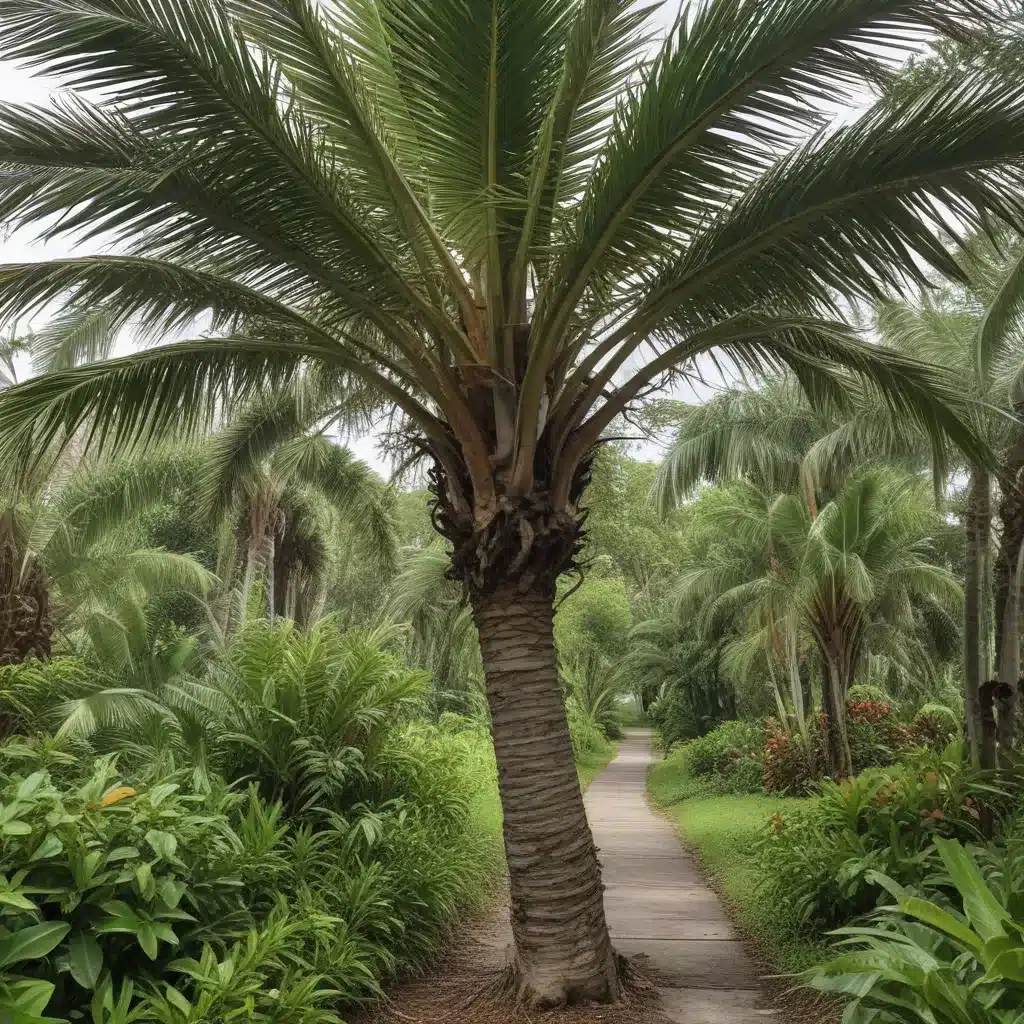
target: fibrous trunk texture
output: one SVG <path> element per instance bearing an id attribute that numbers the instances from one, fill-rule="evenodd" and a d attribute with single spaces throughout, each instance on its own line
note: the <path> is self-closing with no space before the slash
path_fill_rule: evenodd
<path id="1" fill-rule="evenodd" d="M 980 699 L 981 686 L 984 681 L 985 623 L 984 611 L 985 569 L 991 530 L 991 490 L 989 476 L 983 469 L 975 468 L 971 474 L 968 491 L 965 521 L 966 541 L 964 642 L 964 673 L 966 725 L 973 763 L 979 767 L 992 768 L 994 764 L 985 764 L 990 759 L 983 755 L 982 709 Z"/>
<path id="2" fill-rule="evenodd" d="M 553 636 L 553 592 L 544 586 L 522 593 L 511 585 L 474 599 L 474 613 L 480 637 L 504 815 L 504 834 L 511 888 L 510 916 L 515 945 L 518 994 L 522 1001 L 534 1006 L 552 1006 L 589 1000 L 612 1001 L 619 997 L 617 961 L 606 926 L 599 861 L 585 813 L 569 735 L 566 713 L 557 672 Z"/>
<path id="3" fill-rule="evenodd" d="M 850 674 L 841 653 L 834 651 L 827 651 L 824 658 L 822 688 L 823 708 L 826 720 L 826 746 L 830 772 L 836 780 L 852 777 L 852 757 L 848 739 L 846 719 L 846 695 L 850 679 Z"/>
<path id="4" fill-rule="evenodd" d="M 996 677 L 1001 684 L 996 704 L 997 716 L 997 739 L 1000 758 L 1006 764 L 1012 758 L 1015 739 L 1019 697 L 1020 655 L 1020 590 L 1022 583 L 1020 568 L 1021 552 L 1024 547 L 1024 424 L 1024 406 L 1018 405 L 1014 411 L 1019 425 L 1003 456 L 999 472 L 1000 496 L 998 511 L 1001 528 L 1000 542 L 993 573 L 993 607 L 995 631 Z"/>
<path id="5" fill-rule="evenodd" d="M 17 538 L 12 515 L 8 514 L 0 517 L 0 665 L 16 664 L 32 658 L 45 658 L 49 656 L 54 625 L 50 607 L 48 583 L 42 568 L 33 557 L 26 558 Z"/>

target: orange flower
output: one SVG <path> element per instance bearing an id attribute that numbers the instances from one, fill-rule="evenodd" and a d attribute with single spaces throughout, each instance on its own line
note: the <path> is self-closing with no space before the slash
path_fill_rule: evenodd
<path id="1" fill-rule="evenodd" d="M 120 786 L 107 793 L 101 800 L 101 807 L 106 807 L 114 805 L 129 797 L 136 795 L 136 790 L 128 786 Z"/>
<path id="2" fill-rule="evenodd" d="M 930 784 L 934 784 L 937 780 L 937 774 L 933 771 L 925 774 L 922 777 L 924 781 Z"/>

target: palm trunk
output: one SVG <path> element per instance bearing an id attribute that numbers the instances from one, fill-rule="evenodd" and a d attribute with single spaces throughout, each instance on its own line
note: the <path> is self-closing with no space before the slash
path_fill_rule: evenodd
<path id="1" fill-rule="evenodd" d="M 511 889 L 510 915 L 515 945 L 515 969 L 519 998 L 539 1008 L 589 1000 L 614 1001 L 619 995 L 618 964 L 606 926 L 599 861 L 586 817 L 569 737 L 567 719 L 557 672 L 553 638 L 553 595 L 548 587 L 521 594 L 513 584 L 474 599 L 475 619 L 480 636 L 504 816 L 504 835 Z"/>
<path id="2" fill-rule="evenodd" d="M 984 677 L 984 655 L 987 642 L 984 625 L 985 566 L 990 539 L 991 523 L 991 499 L 989 475 L 977 466 L 971 473 L 965 519 L 966 547 L 964 632 L 964 676 L 966 725 L 972 760 L 976 767 L 984 767 L 982 760 L 983 737 L 980 692 Z"/>
<path id="3" fill-rule="evenodd" d="M 276 582 L 275 575 L 276 546 L 274 534 L 272 531 L 267 538 L 267 552 L 265 560 L 265 570 L 268 605 L 268 617 L 271 622 L 275 621 L 276 612 L 275 597 L 276 599 L 275 586 Z"/>
<path id="4" fill-rule="evenodd" d="M 1002 528 L 998 553 L 995 560 L 993 587 L 993 609 L 995 629 L 996 677 L 1001 684 L 996 706 L 998 714 L 997 735 L 1001 759 L 1011 755 L 1015 743 L 1020 667 L 1020 615 L 1021 553 L 1024 548 L 1024 488 L 1021 484 L 1021 476 L 1024 471 L 1024 405 L 1018 404 L 1014 410 L 1018 425 L 1015 435 L 1003 455 L 999 473 L 1000 493 L 998 513 Z"/>
<path id="5" fill-rule="evenodd" d="M 1018 543 L 1017 556 L 1010 576 L 999 633 L 1001 645 L 997 652 L 998 659 L 998 685 L 995 692 L 995 708 L 997 715 L 995 735 L 1000 763 L 1007 767 L 1012 759 L 1015 736 L 1015 726 L 1018 698 L 1018 683 L 1020 676 L 1020 606 L 1022 575 L 1024 571 L 1024 547 Z"/>
<path id="6" fill-rule="evenodd" d="M 846 717 L 846 695 L 850 681 L 845 666 L 845 659 L 837 651 L 826 651 L 824 659 L 822 689 L 823 704 L 826 715 L 826 745 L 830 771 L 835 780 L 848 778 L 853 774 L 851 752 L 848 739 Z"/>

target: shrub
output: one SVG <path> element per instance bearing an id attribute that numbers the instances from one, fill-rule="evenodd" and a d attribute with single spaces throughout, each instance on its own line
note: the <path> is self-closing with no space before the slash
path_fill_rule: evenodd
<path id="1" fill-rule="evenodd" d="M 944 756 L 921 752 L 910 763 L 887 769 L 873 769 L 843 783 L 822 782 L 819 798 L 807 807 L 774 819 L 760 849 L 762 884 L 782 907 L 790 908 L 794 929 L 820 933 L 844 924 L 873 909 L 886 892 L 877 879 L 879 871 L 905 885 L 919 885 L 935 867 L 934 838 L 945 836 L 969 841 L 979 837 L 978 825 L 984 800 L 993 800 L 992 787 L 963 764 L 959 748 L 953 747 Z"/>
<path id="2" fill-rule="evenodd" d="M 306 808 L 301 818 L 289 822 L 280 803 L 263 803 L 254 784 L 247 794 L 229 794 L 216 777 L 207 793 L 189 793 L 179 777 L 144 787 L 119 775 L 113 758 L 100 759 L 85 784 L 59 788 L 45 772 L 0 774 L 0 907 L 8 950 L 8 973 L 0 978 L 0 1018 L 30 1021 L 46 1015 L 80 1016 L 94 998 L 100 1023 L 129 1020 L 180 1024 L 183 1016 L 219 1022 L 239 1017 L 307 1022 L 336 1021 L 333 1007 L 378 996 L 383 979 L 420 963 L 460 912 L 479 903 L 500 862 L 499 816 L 474 812 L 478 796 L 497 806 L 493 749 L 481 731 L 448 732 L 420 723 L 391 731 L 375 750 L 374 771 L 363 780 L 362 802 L 345 808 Z"/>
<path id="3" fill-rule="evenodd" d="M 672 794 L 667 795 L 665 802 L 670 803 L 696 796 L 706 796 L 730 793 L 741 794 L 761 791 L 763 768 L 761 752 L 763 744 L 763 729 L 757 722 L 728 721 L 702 737 L 678 745 L 668 756 L 663 774 L 674 778 Z"/>
<path id="4" fill-rule="evenodd" d="M 602 759 L 610 749 L 609 741 L 601 727 L 585 710 L 575 696 L 570 696 L 566 702 L 569 731 L 574 755 L 577 762 Z"/>
<path id="5" fill-rule="evenodd" d="M 1003 893 L 987 886 L 978 864 L 956 841 L 937 839 L 937 853 L 956 892 L 955 915 L 934 902 L 913 898 L 890 879 L 884 884 L 896 897 L 896 903 L 878 914 L 875 928 L 858 928 L 849 939 L 860 948 L 804 973 L 803 980 L 816 989 L 854 997 L 843 1018 L 851 1022 L 877 1021 L 881 1024 L 918 1024 L 921 1020 L 941 1024 L 1010 1024 L 1018 1019 L 1024 1000 L 1024 919 Z"/>
<path id="6" fill-rule="evenodd" d="M 774 719 L 766 723 L 766 739 L 763 760 L 762 786 L 765 791 L 793 796 L 806 795 L 813 787 L 816 781 L 824 775 L 826 760 L 821 733 L 817 731 L 811 732 L 807 738 L 799 734 L 786 734 Z"/>

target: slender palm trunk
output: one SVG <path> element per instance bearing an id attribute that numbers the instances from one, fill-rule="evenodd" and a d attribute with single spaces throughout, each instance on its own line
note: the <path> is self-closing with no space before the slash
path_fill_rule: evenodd
<path id="1" fill-rule="evenodd" d="M 841 651 L 831 649 L 824 652 L 822 690 L 823 706 L 826 716 L 826 745 L 830 771 L 835 779 L 849 778 L 853 773 L 851 752 L 848 739 L 846 716 L 846 695 L 850 681 L 845 659 Z"/>
<path id="2" fill-rule="evenodd" d="M 976 467 L 970 474 L 965 521 L 966 541 L 964 636 L 964 676 L 966 725 L 972 760 L 976 767 L 993 767 L 982 763 L 983 737 L 980 695 L 981 686 L 985 679 L 985 651 L 987 640 L 985 633 L 985 567 L 990 540 L 991 522 L 991 490 L 989 477 L 986 471 Z"/>
<path id="3" fill-rule="evenodd" d="M 618 961 L 607 933 L 599 859 L 586 818 L 571 746 L 565 709 L 557 673 L 553 637 L 553 595 L 549 586 L 521 594 L 513 584 L 474 599 L 474 614 L 480 637 L 504 815 L 504 836 L 511 886 L 510 914 L 515 946 L 518 997 L 533 1006 L 551 1006 L 588 1000 L 611 1001 L 619 995 Z"/>
<path id="4" fill-rule="evenodd" d="M 1021 586 L 1024 575 L 1024 545 L 1017 543 L 1017 556 L 1010 575 L 1008 590 L 1002 612 L 1002 618 L 999 636 L 1001 643 L 997 651 L 998 663 L 997 684 L 994 701 L 997 718 L 995 733 L 999 759 L 1004 766 L 1009 764 L 1013 756 L 1021 658 L 1020 621 Z"/>
<path id="5" fill-rule="evenodd" d="M 1024 489 L 1021 478 L 1024 473 L 1024 405 L 1018 404 L 1014 410 L 1019 425 L 1003 456 L 999 471 L 1000 497 L 998 512 L 1001 528 L 1000 542 L 993 573 L 993 609 L 995 629 L 996 675 L 1000 685 L 996 701 L 997 719 L 997 738 L 1001 758 L 1006 759 L 1011 755 L 1015 744 L 1016 723 L 1019 698 L 1020 656 L 1020 621 L 1021 553 L 1024 549 Z"/>

